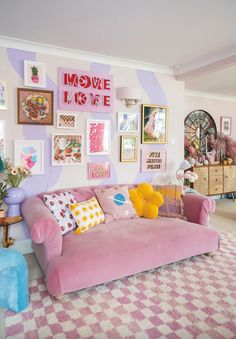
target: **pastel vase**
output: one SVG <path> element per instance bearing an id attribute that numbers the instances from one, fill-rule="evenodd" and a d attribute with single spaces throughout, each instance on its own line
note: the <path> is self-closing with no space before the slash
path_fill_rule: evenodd
<path id="1" fill-rule="evenodd" d="M 26 193 L 24 189 L 20 187 L 12 187 L 8 189 L 7 192 L 8 193 L 6 198 L 4 198 L 4 202 L 8 205 L 8 209 L 7 216 L 9 217 L 20 216 L 20 205 L 24 200 L 26 197 Z"/>

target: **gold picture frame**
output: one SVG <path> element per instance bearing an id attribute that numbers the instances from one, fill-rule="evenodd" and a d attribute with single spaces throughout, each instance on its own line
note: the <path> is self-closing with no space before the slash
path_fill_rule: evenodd
<path id="1" fill-rule="evenodd" d="M 141 143 L 156 144 L 164 144 L 168 142 L 168 126 L 167 122 L 168 116 L 168 106 L 154 105 L 146 104 L 142 104 L 142 118 L 141 139 Z"/>
<path id="2" fill-rule="evenodd" d="M 135 162 L 137 161 L 138 145 L 138 138 L 137 136 L 127 135 L 124 135 L 120 136 L 120 161 L 123 162 Z"/>

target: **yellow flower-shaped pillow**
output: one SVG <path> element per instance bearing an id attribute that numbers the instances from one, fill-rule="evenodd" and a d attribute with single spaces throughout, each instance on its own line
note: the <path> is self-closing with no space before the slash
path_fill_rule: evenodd
<path id="1" fill-rule="evenodd" d="M 137 186 L 137 188 L 133 188 L 129 190 L 129 192 L 130 198 L 133 204 L 137 214 L 140 217 L 148 218 L 150 219 L 157 218 L 158 214 L 159 207 L 164 203 L 164 200 L 162 194 L 154 191 L 152 185 L 148 183 L 142 183 Z"/>

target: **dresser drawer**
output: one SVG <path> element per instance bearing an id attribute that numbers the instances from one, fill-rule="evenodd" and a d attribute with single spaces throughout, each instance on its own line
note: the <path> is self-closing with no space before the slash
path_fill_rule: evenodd
<path id="1" fill-rule="evenodd" d="M 217 175 L 222 176 L 223 174 L 223 166 L 211 166 L 213 167 L 209 167 L 209 173 L 210 177 L 213 176 Z"/>
<path id="2" fill-rule="evenodd" d="M 217 194 L 215 195 L 223 193 L 223 185 L 212 185 L 214 186 L 210 186 L 209 189 L 209 194 L 212 195 Z"/>
<path id="3" fill-rule="evenodd" d="M 213 175 L 215 176 L 211 176 L 209 182 L 210 186 L 213 185 L 218 185 L 223 184 L 223 176 L 219 176 Z"/>

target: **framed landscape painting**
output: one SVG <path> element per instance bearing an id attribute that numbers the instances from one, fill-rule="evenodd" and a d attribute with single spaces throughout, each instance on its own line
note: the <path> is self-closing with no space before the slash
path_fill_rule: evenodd
<path id="1" fill-rule="evenodd" d="M 168 107 L 166 106 L 150 105 L 142 105 L 142 132 L 141 139 L 142 143 L 157 144 L 162 144 L 167 143 L 167 125 L 168 111 Z"/>
<path id="2" fill-rule="evenodd" d="M 24 86 L 29 87 L 45 88 L 46 86 L 46 65 L 43 63 L 33 61 L 29 61 L 25 60 L 24 63 Z"/>
<path id="3" fill-rule="evenodd" d="M 131 132 L 138 133 L 139 127 L 139 113 L 125 112 L 118 112 L 118 123 L 117 121 L 118 127 L 118 133 L 129 132 Z"/>
<path id="4" fill-rule="evenodd" d="M 18 105 L 18 124 L 46 125 L 53 125 L 53 91 L 32 89 L 19 88 L 17 89 Z"/>
<path id="5" fill-rule="evenodd" d="M 83 145 L 82 140 L 82 135 L 80 134 L 52 134 L 52 165 L 78 165 L 82 163 L 82 149 Z"/>
<path id="6" fill-rule="evenodd" d="M 32 175 L 37 174 L 43 174 L 44 172 L 44 142 L 41 140 L 15 140 L 15 157 L 14 155 L 15 161 L 15 166 L 19 166 L 17 165 L 23 166 L 30 170 L 30 171 Z"/>

